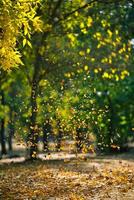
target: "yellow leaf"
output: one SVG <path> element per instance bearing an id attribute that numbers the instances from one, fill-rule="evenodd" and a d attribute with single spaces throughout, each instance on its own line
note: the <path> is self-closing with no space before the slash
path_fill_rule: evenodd
<path id="1" fill-rule="evenodd" d="M 88 70 L 88 66 L 86 64 L 84 67 L 85 72 L 86 71 Z"/>
<path id="2" fill-rule="evenodd" d="M 80 26 L 81 29 L 84 28 L 84 23 L 82 22 L 81 21 Z"/>
<path id="3" fill-rule="evenodd" d="M 112 35 L 112 33 L 110 29 L 108 29 L 107 32 L 110 38 Z"/>
<path id="4" fill-rule="evenodd" d="M 23 41 L 23 48 L 25 46 L 27 42 L 26 37 Z"/>
<path id="5" fill-rule="evenodd" d="M 78 16 L 78 12 L 76 10 L 75 14 L 76 18 Z"/>
<path id="6" fill-rule="evenodd" d="M 32 46 L 30 42 L 31 41 L 27 41 L 28 46 L 31 48 L 32 48 Z"/>
<path id="7" fill-rule="evenodd" d="M 28 30 L 27 27 L 24 27 L 24 35 L 27 35 L 28 34 Z"/>
<path id="8" fill-rule="evenodd" d="M 85 55 L 84 51 L 80 51 L 79 54 L 79 55 L 84 56 Z"/>
<path id="9" fill-rule="evenodd" d="M 89 16 L 87 20 L 87 25 L 88 27 L 92 26 L 92 22 L 93 22 L 92 18 Z"/>
<path id="10" fill-rule="evenodd" d="M 88 53 L 90 53 L 91 50 L 89 48 L 85 51 Z"/>
<path id="11" fill-rule="evenodd" d="M 109 78 L 109 74 L 106 72 L 103 73 L 103 78 Z"/>
<path id="12" fill-rule="evenodd" d="M 95 69 L 94 72 L 97 73 L 99 72 L 98 69 Z"/>
<path id="13" fill-rule="evenodd" d="M 119 31 L 117 29 L 115 32 L 117 36 L 119 32 Z"/>

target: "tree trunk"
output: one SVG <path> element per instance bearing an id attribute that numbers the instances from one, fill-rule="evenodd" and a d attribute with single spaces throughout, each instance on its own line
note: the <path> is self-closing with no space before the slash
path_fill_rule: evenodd
<path id="1" fill-rule="evenodd" d="M 32 160 L 37 158 L 37 151 L 38 147 L 37 149 L 38 143 L 38 126 L 36 122 L 37 114 L 37 100 L 38 82 L 36 80 L 36 76 L 35 74 L 33 80 L 32 84 L 31 99 L 31 116 L 30 131 L 29 139 L 30 153 L 30 159 L 32 159 Z"/>
<path id="2" fill-rule="evenodd" d="M 41 34 L 37 35 L 37 38 L 35 36 L 36 42 L 37 40 L 36 47 L 37 48 L 35 53 L 36 57 L 35 56 L 34 70 L 31 87 L 31 109 L 30 126 L 30 132 L 28 136 L 28 140 L 29 154 L 30 159 L 33 160 L 37 158 L 38 142 L 38 126 L 36 121 L 38 109 L 37 106 L 37 100 L 39 85 L 38 85 L 40 80 L 41 70 L 41 68 L 44 63 L 43 57 L 40 55 L 39 50 L 39 49 L 44 41 L 48 34 L 49 33 L 39 33 Z"/>
<path id="3" fill-rule="evenodd" d="M 61 149 L 61 145 L 62 135 L 62 131 L 59 120 L 57 125 L 58 127 L 58 134 L 57 138 L 56 151 L 60 151 Z"/>
<path id="4" fill-rule="evenodd" d="M 9 128 L 8 142 L 8 146 L 10 154 L 12 155 L 13 148 L 12 145 L 12 141 L 15 131 L 14 119 L 13 112 L 10 108 L 10 115 Z"/>
<path id="5" fill-rule="evenodd" d="M 43 148 L 44 152 L 48 152 L 48 142 L 47 133 L 44 129 L 43 136 Z"/>
<path id="6" fill-rule="evenodd" d="M 49 120 L 50 119 L 48 119 L 45 124 L 43 128 L 43 147 L 44 151 L 48 152 L 46 151 L 50 150 L 48 148 L 48 138 L 51 132 L 51 126 Z"/>
<path id="7" fill-rule="evenodd" d="M 112 150 L 113 150 L 111 147 L 111 141 L 112 141 L 115 134 L 114 121 L 114 116 L 115 118 L 114 112 L 113 105 L 111 100 L 109 96 L 106 98 L 108 98 L 109 108 L 109 112 L 110 116 L 109 117 L 110 119 L 108 129 L 108 144 L 110 152 Z"/>
<path id="8" fill-rule="evenodd" d="M 81 152 L 83 144 L 83 135 L 82 128 L 78 128 L 76 131 L 76 147 L 78 152 Z"/>
<path id="9" fill-rule="evenodd" d="M 5 135 L 5 121 L 4 116 L 1 120 L 1 127 L 0 134 L 1 148 L 1 154 L 4 155 L 2 154 L 7 154 L 6 148 Z M 4 93 L 2 90 L 1 92 L 1 103 L 4 107 L 5 103 Z"/>
<path id="10" fill-rule="evenodd" d="M 2 155 L 7 154 L 6 148 L 5 135 L 5 121 L 3 118 L 1 121 L 1 128 L 0 132 L 1 146 L 1 153 Z"/>
<path id="11" fill-rule="evenodd" d="M 57 140 L 56 150 L 59 151 L 61 150 L 61 145 L 62 135 L 62 131 L 59 130 Z"/>

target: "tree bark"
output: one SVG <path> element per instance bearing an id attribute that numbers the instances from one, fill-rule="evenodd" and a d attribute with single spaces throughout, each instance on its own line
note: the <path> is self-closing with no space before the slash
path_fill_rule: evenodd
<path id="1" fill-rule="evenodd" d="M 38 87 L 38 83 L 36 79 L 37 74 L 34 74 L 32 85 L 31 94 L 31 117 L 30 122 L 31 120 L 30 127 L 29 143 L 30 149 L 30 159 L 35 159 L 37 158 L 38 142 L 38 126 L 36 122 L 37 114 L 37 101 Z"/>
<path id="2" fill-rule="evenodd" d="M 84 133 L 82 130 L 82 128 L 78 128 L 77 130 L 76 128 L 76 147 L 78 152 L 81 152 L 82 151 L 83 141 L 84 135 L 83 137 Z"/>
<path id="3" fill-rule="evenodd" d="M 10 115 L 9 128 L 8 142 L 8 146 L 10 154 L 12 154 L 13 149 L 12 145 L 12 141 L 15 131 L 14 117 L 12 109 L 10 109 Z"/>
<path id="4" fill-rule="evenodd" d="M 49 120 L 49 118 L 44 125 L 43 130 L 43 147 L 44 151 L 48 152 L 46 151 L 50 150 L 48 148 L 48 138 L 50 133 L 52 132 L 51 127 Z"/>
<path id="5" fill-rule="evenodd" d="M 61 145 L 62 135 L 63 133 L 60 125 L 60 121 L 59 120 L 57 125 L 58 127 L 58 134 L 57 138 L 56 151 L 60 151 L 61 149 Z"/>
<path id="6" fill-rule="evenodd" d="M 5 119 L 4 116 L 1 120 L 1 127 L 0 134 L 1 148 L 1 153 L 2 155 L 7 154 L 6 148 L 5 135 Z M 1 103 L 4 107 L 5 103 L 4 93 L 2 90 L 1 92 Z"/>

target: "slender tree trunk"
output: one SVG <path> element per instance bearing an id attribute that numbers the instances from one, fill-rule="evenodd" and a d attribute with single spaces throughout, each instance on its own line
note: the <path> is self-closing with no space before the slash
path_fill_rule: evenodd
<path id="1" fill-rule="evenodd" d="M 12 141 L 15 131 L 14 117 L 13 111 L 11 109 L 10 111 L 10 115 L 9 128 L 8 142 L 8 146 L 10 154 L 12 155 L 13 148 L 12 145 Z"/>
<path id="2" fill-rule="evenodd" d="M 37 97 L 38 91 L 37 93 L 38 89 L 38 82 L 36 80 L 36 76 L 35 74 L 33 80 L 32 84 L 31 99 L 31 116 L 30 131 L 29 143 L 30 149 L 30 159 L 35 159 L 37 158 L 38 136 L 38 126 L 36 122 L 37 114 Z"/>
<path id="3" fill-rule="evenodd" d="M 48 150 L 48 144 L 47 131 L 46 133 L 44 129 L 43 138 L 43 148 L 44 152 L 47 152 Z"/>
<path id="4" fill-rule="evenodd" d="M 81 152 L 83 144 L 83 134 L 81 128 L 80 128 L 76 130 L 76 147 L 78 152 Z"/>
<path id="5" fill-rule="evenodd" d="M 60 151 L 61 150 L 61 146 L 62 134 L 63 134 L 60 124 L 60 123 L 59 121 L 57 125 L 58 127 L 58 134 L 57 138 L 56 151 Z"/>
<path id="6" fill-rule="evenodd" d="M 0 132 L 1 146 L 1 153 L 2 155 L 7 154 L 6 148 L 5 135 L 5 119 L 2 119 L 1 122 L 1 128 Z"/>
<path id="7" fill-rule="evenodd" d="M 4 155 L 2 154 L 7 154 L 6 148 L 5 135 L 5 121 L 4 116 L 1 120 L 1 125 L 0 134 L 1 148 L 1 154 Z M 1 92 L 1 103 L 4 107 L 5 103 L 4 93 L 2 90 Z"/>
<path id="8" fill-rule="evenodd" d="M 41 68 L 44 63 L 43 61 L 43 57 L 40 55 L 39 50 L 39 49 L 44 41 L 48 34 L 49 33 L 43 33 L 45 34 L 39 33 L 41 34 L 37 35 L 37 38 L 35 36 L 35 38 L 37 41 L 36 47 L 37 47 L 35 54 L 36 55 L 35 60 L 34 66 L 34 70 L 31 87 L 31 110 L 30 127 L 30 132 L 28 136 L 28 138 L 29 156 L 31 160 L 37 159 L 38 141 L 38 126 L 36 121 L 38 109 L 37 106 L 37 100 L 39 85 L 38 85 L 40 80 Z"/>
<path id="9" fill-rule="evenodd" d="M 28 141 L 29 155 L 29 159 L 33 160 L 37 159 L 38 143 L 38 135 L 39 133 L 37 121 L 37 115 L 38 111 L 37 100 L 39 85 L 39 79 L 41 67 L 42 61 L 42 59 L 41 54 L 40 56 L 37 49 L 37 56 L 35 60 L 34 68 L 34 72 L 31 85 L 31 109 L 30 126 L 30 132 L 28 136 Z"/>
<path id="10" fill-rule="evenodd" d="M 113 138 L 113 137 L 115 134 L 114 121 L 114 117 L 115 117 L 114 115 L 114 111 L 112 102 L 109 96 L 107 97 L 108 99 L 109 106 L 109 110 L 110 118 L 109 116 L 110 119 L 108 129 L 108 140 L 109 150 L 111 151 L 112 150 L 111 147 L 111 142 Z"/>
<path id="11" fill-rule="evenodd" d="M 44 151 L 48 152 L 46 151 L 50 150 L 48 148 L 48 136 L 50 135 L 51 131 L 51 126 L 49 120 L 50 119 L 48 119 L 43 128 L 43 147 Z"/>
<path id="12" fill-rule="evenodd" d="M 56 150 L 59 151 L 61 150 L 61 144 L 62 136 L 62 132 L 63 131 L 59 130 L 57 140 Z"/>

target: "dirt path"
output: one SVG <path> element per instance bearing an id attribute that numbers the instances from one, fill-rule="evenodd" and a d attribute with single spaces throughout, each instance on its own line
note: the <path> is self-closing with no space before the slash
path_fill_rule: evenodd
<path id="1" fill-rule="evenodd" d="M 76 160 L 76 159 L 69 161 L 69 159 L 59 160 L 51 160 L 37 161 L 32 163 L 30 162 L 25 162 L 20 164 L 16 163 L 12 164 L 4 164 L 0 165 L 0 199 L 5 200 L 70 200 L 130 200 L 134 200 L 134 164 L 133 160 L 123 160 L 117 157 L 112 157 L 112 159 L 106 159 L 102 158 L 86 159 L 86 161 L 81 159 Z"/>

